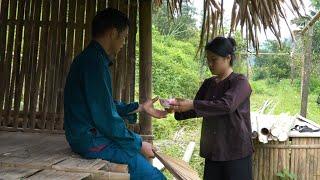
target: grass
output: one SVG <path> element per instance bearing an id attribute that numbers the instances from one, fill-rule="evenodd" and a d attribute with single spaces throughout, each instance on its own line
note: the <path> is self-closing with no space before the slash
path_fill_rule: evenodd
<path id="1" fill-rule="evenodd" d="M 176 121 L 172 115 L 170 115 L 165 119 L 153 121 L 153 131 L 155 135 L 155 139 L 154 144 L 163 152 L 173 157 L 182 158 L 186 147 L 190 141 L 196 142 L 196 146 L 190 164 L 199 174 L 201 178 L 203 175 L 204 159 L 199 156 L 199 145 L 201 126 L 201 119 L 195 119 L 184 121 Z M 292 84 L 286 79 L 279 82 L 275 82 L 267 80 L 252 81 L 250 82 L 253 90 L 251 97 L 251 111 L 256 111 L 261 107 L 266 100 L 271 100 L 273 105 L 266 109 L 266 113 L 277 114 L 284 113 L 288 113 L 292 115 L 298 114 L 300 111 L 300 94 L 299 85 L 296 81 Z M 308 108 L 308 116 L 306 117 L 320 124 L 320 106 L 318 106 L 316 102 L 317 98 L 317 94 L 311 94 L 309 95 Z M 165 170 L 164 172 L 168 179 L 173 179 L 172 175 Z"/>

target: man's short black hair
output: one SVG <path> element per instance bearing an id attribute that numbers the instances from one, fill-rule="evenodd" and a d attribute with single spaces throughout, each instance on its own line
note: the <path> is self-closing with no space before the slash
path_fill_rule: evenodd
<path id="1" fill-rule="evenodd" d="M 98 12 L 97 13 L 92 22 L 92 37 L 97 37 L 104 33 L 106 31 L 112 28 L 116 28 L 119 33 L 124 31 L 129 25 L 129 20 L 127 16 L 125 14 L 118 10 L 113 8 L 107 8 L 103 10 Z"/>

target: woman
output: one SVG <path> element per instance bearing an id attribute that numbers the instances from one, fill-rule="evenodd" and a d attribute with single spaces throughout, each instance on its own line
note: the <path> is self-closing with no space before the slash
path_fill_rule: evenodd
<path id="1" fill-rule="evenodd" d="M 194 100 L 187 100 L 177 99 L 171 103 L 174 109 L 176 119 L 181 120 L 198 117 L 203 117 L 200 145 L 200 156 L 205 158 L 204 179 L 227 180 L 252 180 L 252 161 L 253 147 L 251 139 L 250 104 L 250 99 L 251 89 L 247 78 L 243 75 L 234 73 L 232 67 L 235 57 L 236 44 L 234 39 L 231 38 L 217 37 L 206 45 L 207 62 L 211 72 L 214 76 L 205 80 L 196 95 Z"/>

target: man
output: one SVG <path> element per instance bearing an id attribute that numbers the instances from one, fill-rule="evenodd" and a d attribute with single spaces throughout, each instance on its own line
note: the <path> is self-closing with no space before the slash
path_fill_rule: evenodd
<path id="1" fill-rule="evenodd" d="M 166 111 L 155 110 L 153 106 L 154 100 L 149 100 L 142 104 L 134 103 L 127 104 L 114 101 L 112 97 L 112 93 L 111 78 L 109 68 L 112 64 L 112 60 L 122 47 L 128 34 L 129 21 L 126 15 L 115 9 L 109 8 L 97 13 L 92 23 L 92 40 L 88 46 L 74 60 L 70 68 L 65 87 L 64 94 L 64 124 L 66 137 L 73 151 L 81 155 L 86 158 L 101 158 L 116 163 L 128 164 L 131 179 L 154 179 L 156 180 L 165 179 L 164 175 L 150 164 L 146 158 L 154 157 L 151 144 L 146 142 L 142 142 L 141 137 L 127 129 L 125 124 L 124 119 L 128 119 L 130 123 L 135 123 L 137 118 L 136 112 L 144 112 L 156 118 L 163 118 L 167 115 Z"/>

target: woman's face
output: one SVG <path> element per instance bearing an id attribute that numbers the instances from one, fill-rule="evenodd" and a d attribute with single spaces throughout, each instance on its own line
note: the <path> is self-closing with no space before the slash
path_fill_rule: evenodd
<path id="1" fill-rule="evenodd" d="M 231 57 L 229 54 L 227 57 L 223 57 L 216 54 L 208 50 L 206 51 L 207 59 L 207 63 L 210 70 L 213 75 L 219 75 L 224 73 L 230 66 Z"/>

